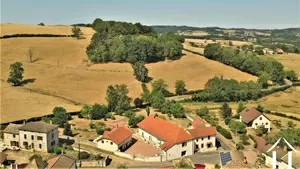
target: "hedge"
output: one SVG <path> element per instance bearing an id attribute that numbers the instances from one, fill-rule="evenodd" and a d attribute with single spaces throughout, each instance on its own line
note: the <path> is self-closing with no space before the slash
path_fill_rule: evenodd
<path id="1" fill-rule="evenodd" d="M 216 127 L 218 132 L 222 134 L 225 138 L 230 139 L 232 139 L 232 137 L 231 133 L 224 128 L 218 125 Z"/>
<path id="2" fill-rule="evenodd" d="M 26 37 L 74 37 L 74 35 L 65 35 L 49 34 L 13 34 L 11 35 L 5 35 L 1 37 L 0 38 L 1 39 L 11 38 Z"/>
<path id="3" fill-rule="evenodd" d="M 253 140 L 254 144 L 254 148 L 257 148 L 257 142 L 255 138 L 254 140 L 254 137 L 250 134 L 248 135 L 251 140 Z"/>
<path id="4" fill-rule="evenodd" d="M 287 115 L 283 113 L 276 112 L 272 112 L 267 110 L 268 111 L 264 111 L 264 113 L 269 114 L 270 114 L 282 117 L 287 118 L 298 121 L 300 121 L 300 118 L 290 115 Z"/>

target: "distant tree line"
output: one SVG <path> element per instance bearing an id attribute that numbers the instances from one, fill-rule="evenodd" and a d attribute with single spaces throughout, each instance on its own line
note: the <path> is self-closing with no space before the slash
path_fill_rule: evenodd
<path id="1" fill-rule="evenodd" d="M 209 59 L 215 60 L 225 64 L 236 68 L 244 72 L 250 73 L 250 74 L 254 75 L 259 76 L 264 72 L 268 73 L 268 74 L 273 82 L 280 84 L 284 84 L 285 73 L 283 68 L 285 67 L 279 62 L 274 59 L 270 58 L 260 57 L 256 55 L 256 54 L 252 52 L 248 52 L 237 50 L 231 48 L 225 47 L 221 47 L 221 45 L 219 44 L 208 44 L 205 48 L 204 52 L 204 56 Z"/>
<path id="2" fill-rule="evenodd" d="M 167 59 L 173 60 L 178 59 L 182 56 L 182 49 L 183 47 L 181 43 L 184 41 L 184 38 L 178 35 L 172 33 L 162 34 L 158 34 L 150 27 L 142 25 L 139 23 L 135 23 L 135 24 L 123 22 L 109 21 L 104 21 L 100 19 L 96 19 L 92 25 L 96 32 L 93 36 L 90 44 L 87 48 L 86 52 L 89 59 L 93 62 L 99 63 L 114 62 L 124 62 L 135 63 L 141 61 L 146 63 L 151 62 L 161 61 Z"/>

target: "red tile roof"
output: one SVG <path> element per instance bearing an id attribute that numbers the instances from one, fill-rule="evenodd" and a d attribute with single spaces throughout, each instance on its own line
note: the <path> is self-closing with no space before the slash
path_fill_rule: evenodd
<path id="1" fill-rule="evenodd" d="M 47 168 L 50 169 L 60 169 L 65 168 L 63 169 L 68 169 L 72 167 L 76 161 L 77 160 L 67 155 L 63 154 L 62 154 L 60 155 L 59 155 L 48 160 L 48 164 Z"/>
<path id="2" fill-rule="evenodd" d="M 193 139 L 191 135 L 190 135 L 183 129 L 174 124 L 168 122 L 158 117 L 154 117 L 153 115 L 149 116 L 139 123 L 136 125 L 140 128 L 152 135 L 165 142 L 159 147 L 164 150 L 167 150 L 177 144 L 188 141 Z"/>
<path id="3" fill-rule="evenodd" d="M 2 163 L 7 160 L 7 154 L 6 154 L 2 152 L 0 152 L 0 163 Z"/>
<path id="4" fill-rule="evenodd" d="M 205 122 L 201 119 L 197 118 L 199 119 L 197 119 L 192 122 L 192 126 L 195 128 L 206 127 L 205 124 Z"/>
<path id="5" fill-rule="evenodd" d="M 216 135 L 217 131 L 216 132 L 216 127 L 205 127 L 203 128 L 199 128 L 189 129 L 188 131 L 193 138 L 196 138 L 209 136 Z"/>
<path id="6" fill-rule="evenodd" d="M 120 144 L 127 139 L 132 136 L 133 133 L 128 128 L 122 127 L 117 127 L 119 128 L 114 128 L 110 131 L 106 131 L 103 133 L 103 137 L 102 138 L 111 140 L 112 141 L 116 144 L 118 145 Z"/>
<path id="7" fill-rule="evenodd" d="M 258 111 L 254 108 L 245 108 L 241 113 L 241 117 L 243 122 L 248 123 L 252 121 L 261 115 L 261 112 Z"/>

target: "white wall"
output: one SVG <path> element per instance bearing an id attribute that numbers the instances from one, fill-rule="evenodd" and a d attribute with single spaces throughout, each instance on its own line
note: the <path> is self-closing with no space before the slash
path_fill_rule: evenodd
<path id="1" fill-rule="evenodd" d="M 15 141 L 19 143 L 20 146 L 19 134 L 16 134 L 4 133 L 4 141 L 5 145 L 6 145 L 10 147 L 11 145 L 11 141 Z M 12 136 L 15 135 L 15 138 Z"/>
<path id="2" fill-rule="evenodd" d="M 199 149 L 200 152 L 211 151 L 216 150 L 216 135 L 212 135 L 214 136 L 210 136 L 209 140 L 208 137 L 209 136 L 203 137 L 201 137 L 194 139 L 195 144 L 193 145 L 195 146 L 194 149 L 196 149 L 196 144 L 198 145 Z M 211 143 L 211 147 L 209 149 L 207 146 L 208 143 Z M 203 149 L 201 146 L 203 143 Z"/>
<path id="3" fill-rule="evenodd" d="M 164 159 L 164 161 L 169 160 L 177 159 L 182 157 L 181 154 L 182 151 L 186 151 L 186 155 L 185 156 L 193 155 L 194 153 L 194 141 L 192 140 L 186 142 L 187 144 L 186 146 L 182 147 L 182 143 L 178 144 L 175 145 L 165 152 L 163 151 L 165 153 L 163 153 L 166 159 Z"/>
<path id="4" fill-rule="evenodd" d="M 264 125 L 265 128 L 268 128 L 268 132 L 270 132 L 270 121 L 263 115 L 261 115 L 258 117 L 254 120 L 253 119 L 252 128 L 256 128 L 255 129 L 259 126 Z"/>
<path id="5" fill-rule="evenodd" d="M 150 141 L 158 145 L 162 145 L 164 143 L 161 139 L 160 141 L 159 138 L 157 138 L 152 135 L 144 130 L 140 128 L 138 130 L 138 135 L 139 133 L 140 137 L 147 141 Z"/>
<path id="6" fill-rule="evenodd" d="M 118 151 L 119 148 L 117 144 L 116 144 L 110 140 L 106 139 L 103 139 L 99 140 L 97 144 L 98 148 L 103 149 L 105 150 L 115 152 L 113 151 Z"/>

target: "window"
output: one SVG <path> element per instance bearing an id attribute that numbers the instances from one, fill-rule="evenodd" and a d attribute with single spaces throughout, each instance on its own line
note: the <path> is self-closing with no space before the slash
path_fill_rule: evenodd
<path id="1" fill-rule="evenodd" d="M 182 151 L 181 154 L 181 156 L 185 156 L 186 155 L 186 151 Z"/>
<path id="2" fill-rule="evenodd" d="M 208 140 L 210 140 L 210 136 L 208 136 Z"/>
<path id="3" fill-rule="evenodd" d="M 13 134 L 13 138 L 15 138 L 15 134 Z"/>
<path id="4" fill-rule="evenodd" d="M 204 139 L 205 138 L 202 138 L 202 142 Z"/>
<path id="5" fill-rule="evenodd" d="M 31 144 L 33 145 L 31 145 L 34 150 L 34 143 Z"/>
<path id="6" fill-rule="evenodd" d="M 34 135 L 31 135 L 31 139 L 34 140 Z"/>
<path id="7" fill-rule="evenodd" d="M 211 147 L 211 143 L 208 143 L 207 146 L 209 149 Z"/>
<path id="8" fill-rule="evenodd" d="M 262 117 L 258 118 L 261 120 L 262 120 Z"/>
<path id="9" fill-rule="evenodd" d="M 39 144 L 39 148 L 42 149 L 42 144 Z"/>
<path id="10" fill-rule="evenodd" d="M 257 123 L 254 124 L 257 126 Z"/>
<path id="11" fill-rule="evenodd" d="M 55 141 L 52 141 L 51 144 L 51 146 L 55 145 Z"/>
<path id="12" fill-rule="evenodd" d="M 265 124 L 268 125 L 268 123 Z"/>
<path id="13" fill-rule="evenodd" d="M 198 139 L 196 139 L 196 142 L 198 142 Z"/>
<path id="14" fill-rule="evenodd" d="M 101 142 L 102 143 L 104 143 L 103 139 Z"/>
<path id="15" fill-rule="evenodd" d="M 41 136 L 37 136 L 37 140 L 41 140 L 42 142 L 43 138 L 42 136 Z"/>
<path id="16" fill-rule="evenodd" d="M 110 142 L 111 145 L 113 145 L 113 142 Z"/>
<path id="17" fill-rule="evenodd" d="M 27 135 L 25 133 L 24 135 L 24 139 L 27 139 Z"/>
<path id="18" fill-rule="evenodd" d="M 187 142 L 183 142 L 185 143 L 182 143 L 182 147 L 183 147 L 187 146 Z"/>
<path id="19" fill-rule="evenodd" d="M 201 148 L 205 147 L 204 146 L 204 144 L 201 144 Z"/>

